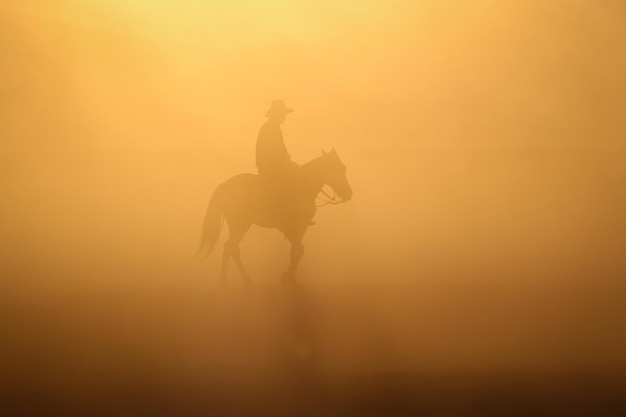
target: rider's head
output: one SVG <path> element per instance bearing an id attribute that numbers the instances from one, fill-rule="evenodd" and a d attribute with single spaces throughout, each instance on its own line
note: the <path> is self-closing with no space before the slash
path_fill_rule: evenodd
<path id="1" fill-rule="evenodd" d="M 283 100 L 274 100 L 271 104 L 271 108 L 267 111 L 266 116 L 271 121 L 281 124 L 285 121 L 287 114 L 293 112 L 293 109 L 287 107 Z"/>

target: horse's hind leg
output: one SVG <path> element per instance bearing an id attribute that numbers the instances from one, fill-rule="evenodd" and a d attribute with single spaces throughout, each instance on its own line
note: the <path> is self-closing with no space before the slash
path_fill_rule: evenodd
<path id="1" fill-rule="evenodd" d="M 233 258 L 240 272 L 245 284 L 249 287 L 253 287 L 253 284 L 247 271 L 242 262 L 240 258 L 240 254 L 239 245 L 237 244 L 236 248 L 233 252 Z"/>
<path id="2" fill-rule="evenodd" d="M 226 283 L 228 267 L 228 262 L 231 256 L 232 257 L 240 272 L 244 281 L 247 286 L 253 286 L 249 276 L 249 275 L 242 262 L 240 256 L 240 249 L 239 245 L 245 234 L 251 225 L 249 224 L 233 224 L 229 223 L 230 235 L 224 247 L 224 255 L 222 267 L 222 272 L 220 282 L 225 287 Z"/>
<path id="3" fill-rule="evenodd" d="M 229 261 L 232 254 L 232 244 L 231 246 L 228 241 L 224 246 L 223 253 L 221 269 L 220 274 L 220 285 L 226 288 L 227 284 L 227 280 Z"/>

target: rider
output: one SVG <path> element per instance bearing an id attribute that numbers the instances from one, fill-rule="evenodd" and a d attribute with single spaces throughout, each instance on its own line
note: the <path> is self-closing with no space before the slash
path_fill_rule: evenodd
<path id="1" fill-rule="evenodd" d="M 287 108 L 283 100 L 274 100 L 266 115 L 268 119 L 259 132 L 256 145 L 256 163 L 258 170 L 260 176 L 270 179 L 274 183 L 282 183 L 292 173 L 297 166 L 292 160 L 287 151 L 284 141 L 281 126 L 284 122 L 287 114 L 293 112 L 293 109 Z"/>
<path id="2" fill-rule="evenodd" d="M 298 171 L 298 165 L 292 161 L 284 142 L 281 126 L 286 121 L 286 116 L 295 110 L 287 107 L 283 100 L 274 100 L 266 114 L 267 120 L 261 128 L 257 137 L 256 150 L 256 163 L 260 177 L 273 200 L 277 203 L 275 207 L 278 215 L 286 215 L 292 207 L 289 197 L 294 194 Z"/>

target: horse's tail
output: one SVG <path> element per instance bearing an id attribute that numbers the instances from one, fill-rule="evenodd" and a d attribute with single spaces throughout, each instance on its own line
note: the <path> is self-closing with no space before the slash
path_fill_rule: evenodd
<path id="1" fill-rule="evenodd" d="M 200 244 L 197 256 L 209 257 L 219 237 L 223 222 L 223 196 L 224 192 L 222 183 L 214 192 L 211 198 L 206 212 L 201 234 Z"/>

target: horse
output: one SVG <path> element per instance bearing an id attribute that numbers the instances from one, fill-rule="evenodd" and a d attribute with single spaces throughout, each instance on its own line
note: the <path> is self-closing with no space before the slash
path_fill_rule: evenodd
<path id="1" fill-rule="evenodd" d="M 346 176 L 346 169 L 334 148 L 329 152 L 322 151 L 322 155 L 299 167 L 284 198 L 279 199 L 271 192 L 272 188 L 262 177 L 248 173 L 240 174 L 230 178 L 217 187 L 211 197 L 205 216 L 202 230 L 199 254 L 209 257 L 219 237 L 224 219 L 228 225 L 229 236 L 224 246 L 220 276 L 220 285 L 226 286 L 230 258 L 234 260 L 246 285 L 252 286 L 252 282 L 248 273 L 241 260 L 239 245 L 252 224 L 268 228 L 275 228 L 282 232 L 291 243 L 290 262 L 285 273 L 281 277 L 284 284 L 296 284 L 295 275 L 298 264 L 304 253 L 303 237 L 317 209 L 316 200 L 321 193 L 327 197 L 326 204 L 332 204 L 349 201 L 352 197 L 352 191 Z M 322 188 L 326 185 L 331 186 L 335 195 L 330 197 Z"/>

